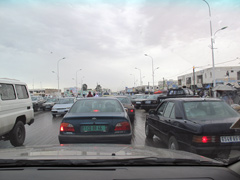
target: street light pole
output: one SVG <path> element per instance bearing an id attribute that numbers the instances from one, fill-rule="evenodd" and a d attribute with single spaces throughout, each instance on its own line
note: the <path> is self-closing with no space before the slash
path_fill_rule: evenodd
<path id="1" fill-rule="evenodd" d="M 140 86 L 142 86 L 142 82 L 141 69 L 140 69 L 136 67 L 134 68 L 137 69 L 140 71 Z"/>
<path id="2" fill-rule="evenodd" d="M 152 72 L 153 86 L 153 91 L 154 93 L 154 88 L 155 90 L 154 85 L 154 72 L 153 59 L 150 55 L 146 54 L 144 55 L 147 56 L 151 58 L 152 60 Z"/>
<path id="3" fill-rule="evenodd" d="M 211 11 L 209 3 L 205 0 L 203 0 L 207 5 L 209 9 L 210 24 L 210 28 L 211 42 L 212 59 L 212 70 L 213 74 L 212 72 L 213 76 L 213 89 L 216 85 L 215 70 L 214 55 L 214 49 L 213 44 L 214 42 L 212 32 L 212 28 L 211 15 Z M 224 27 L 220 29 L 215 32 L 214 35 L 215 35 L 218 31 L 226 29 L 228 27 Z M 214 97 L 216 97 L 216 93 L 214 91 Z"/>
<path id="4" fill-rule="evenodd" d="M 58 96 L 60 94 L 59 87 L 59 62 L 64 59 L 67 59 L 65 57 L 61 58 L 59 61 L 58 59 L 57 66 L 57 70 L 58 84 Z"/>

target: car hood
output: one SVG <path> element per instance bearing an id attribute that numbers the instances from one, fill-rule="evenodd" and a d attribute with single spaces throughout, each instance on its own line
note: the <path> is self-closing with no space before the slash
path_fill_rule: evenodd
<path id="1" fill-rule="evenodd" d="M 55 108 L 68 108 L 72 106 L 74 104 L 56 104 L 52 107 Z"/>
<path id="2" fill-rule="evenodd" d="M 53 102 L 45 102 L 44 105 L 52 105 L 56 103 Z"/>
<path id="3" fill-rule="evenodd" d="M 118 144 L 74 144 L 64 145 L 53 145 L 24 147 L 20 147 L 5 149 L 0 149 L 0 166 L 2 162 L 6 163 L 8 159 L 12 161 L 15 160 L 51 160 L 52 163 L 55 160 L 67 160 L 76 162 L 78 160 L 126 160 L 140 158 L 144 158 L 143 160 L 153 160 L 154 158 L 158 158 L 159 163 L 164 162 L 171 162 L 177 160 L 182 163 L 191 162 L 203 162 L 213 164 L 223 165 L 223 163 L 218 161 L 201 156 L 194 154 L 182 151 L 177 151 L 158 148 L 149 147 L 137 146 Z"/>

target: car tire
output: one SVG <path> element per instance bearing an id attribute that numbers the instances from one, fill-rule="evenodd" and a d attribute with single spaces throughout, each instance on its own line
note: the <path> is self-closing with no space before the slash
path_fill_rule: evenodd
<path id="1" fill-rule="evenodd" d="M 47 109 L 43 108 L 43 112 L 44 111 Z"/>
<path id="2" fill-rule="evenodd" d="M 56 117 L 56 114 L 52 114 L 53 117 Z"/>
<path id="3" fill-rule="evenodd" d="M 22 121 L 18 121 L 15 125 L 14 127 L 10 133 L 10 142 L 13 146 L 17 147 L 18 146 L 22 146 L 25 140 L 26 133 L 25 128 L 25 127 Z"/>
<path id="4" fill-rule="evenodd" d="M 154 134 L 150 129 L 148 124 L 146 122 L 145 127 L 145 132 L 147 139 L 152 139 L 154 135 Z"/>
<path id="5" fill-rule="evenodd" d="M 173 136 L 172 135 L 169 139 L 168 144 L 168 149 L 175 150 L 179 150 L 179 145 L 175 137 Z"/>
<path id="6" fill-rule="evenodd" d="M 34 112 L 37 112 L 38 110 L 38 108 L 36 107 L 34 107 Z"/>

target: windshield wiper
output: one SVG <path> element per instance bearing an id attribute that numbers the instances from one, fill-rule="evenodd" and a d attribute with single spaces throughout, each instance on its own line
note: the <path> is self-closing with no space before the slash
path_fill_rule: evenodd
<path id="1" fill-rule="evenodd" d="M 214 161 L 204 161 L 192 159 L 183 159 L 161 158 L 151 157 L 147 157 L 145 158 L 141 158 L 119 159 L 101 159 L 71 160 L 0 160 L 0 167 L 18 167 L 39 166 L 157 166 L 162 165 L 167 166 L 165 165 L 173 166 L 171 165 L 183 166 L 187 165 L 206 166 L 222 166 L 227 165 L 222 162 Z"/>

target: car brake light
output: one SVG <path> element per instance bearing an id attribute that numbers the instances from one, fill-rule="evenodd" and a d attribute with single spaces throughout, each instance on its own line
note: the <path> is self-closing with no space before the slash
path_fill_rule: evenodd
<path id="1" fill-rule="evenodd" d="M 99 110 L 93 110 L 93 112 L 99 112 Z"/>
<path id="2" fill-rule="evenodd" d="M 117 123 L 115 127 L 114 131 L 129 131 L 130 130 L 130 126 L 129 122 L 119 122 L 121 123 Z"/>
<path id="3" fill-rule="evenodd" d="M 216 137 L 217 136 L 193 136 L 193 137 L 192 141 L 196 143 L 214 143 L 218 141 Z"/>
<path id="4" fill-rule="evenodd" d="M 74 132 L 75 130 L 72 124 L 68 123 L 61 123 L 60 130 L 62 132 Z"/>
<path id="5" fill-rule="evenodd" d="M 129 111 L 132 113 L 135 111 L 132 109 Z"/>

